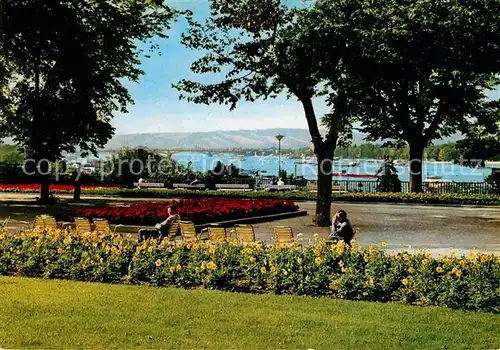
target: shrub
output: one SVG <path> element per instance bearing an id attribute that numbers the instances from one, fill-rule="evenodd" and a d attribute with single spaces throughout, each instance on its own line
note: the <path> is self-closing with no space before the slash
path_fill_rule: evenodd
<path id="1" fill-rule="evenodd" d="M 352 249 L 342 243 L 330 244 L 321 239 L 315 239 L 314 244 L 304 247 L 297 243 L 288 248 L 269 247 L 258 243 L 242 246 L 234 242 L 216 244 L 199 242 L 185 243 L 158 242 L 151 240 L 140 243 L 113 234 L 66 234 L 59 230 L 46 232 L 26 232 L 18 236 L 0 235 L 0 274 L 7 275 L 53 278 L 119 283 L 145 283 L 157 286 L 175 286 L 187 288 L 203 288 L 240 292 L 327 296 L 344 299 L 402 303 L 417 305 L 435 305 L 458 309 L 465 309 L 498 312 L 500 304 L 500 260 L 498 256 L 479 253 L 461 257 L 453 255 L 436 259 L 425 253 L 410 255 L 404 252 L 394 255 L 385 254 L 372 245 L 365 249 L 354 243 Z"/>

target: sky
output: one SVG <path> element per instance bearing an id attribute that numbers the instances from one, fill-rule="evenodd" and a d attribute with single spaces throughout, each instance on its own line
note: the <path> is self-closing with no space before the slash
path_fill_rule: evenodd
<path id="1" fill-rule="evenodd" d="M 161 56 L 156 53 L 149 58 L 144 58 L 141 67 L 145 73 L 137 83 L 126 83 L 135 104 L 128 107 L 129 113 L 123 114 L 117 113 L 112 123 L 116 130 L 115 134 L 174 132 L 198 132 L 220 130 L 283 128 L 295 128 L 308 129 L 301 105 L 296 99 L 288 99 L 284 96 L 274 100 L 250 102 L 241 101 L 235 110 L 229 112 L 229 106 L 213 104 L 209 105 L 199 105 L 179 99 L 180 92 L 170 86 L 184 78 L 202 82 L 207 78 L 190 73 L 190 63 L 201 57 L 201 53 L 183 47 L 180 43 L 181 33 L 188 29 L 184 19 L 179 19 L 167 33 L 170 38 L 154 40 L 160 47 Z M 202 0 L 170 0 L 169 3 L 176 9 L 192 9 L 199 17 L 204 18 L 208 13 L 208 1 Z M 317 111 L 319 117 L 329 110 L 323 103 L 317 103 Z"/>
<path id="2" fill-rule="evenodd" d="M 161 54 L 156 53 L 142 60 L 141 67 L 145 73 L 137 83 L 125 83 L 135 103 L 128 107 L 129 113 L 125 114 L 117 113 L 112 122 L 118 134 L 173 132 L 199 132 L 221 130 L 257 129 L 278 128 L 295 128 L 308 129 L 301 105 L 296 99 L 288 99 L 284 96 L 274 100 L 250 102 L 241 101 L 235 110 L 229 112 L 229 106 L 213 104 L 209 105 L 198 105 L 179 99 L 180 92 L 172 88 L 172 84 L 176 83 L 183 79 L 190 79 L 201 82 L 207 81 L 206 77 L 194 75 L 189 68 L 192 62 L 201 56 L 201 53 L 183 47 L 180 43 L 181 33 L 186 32 L 187 26 L 183 19 L 179 19 L 168 32 L 169 39 L 154 39 L 159 46 Z M 199 18 L 204 18 L 208 13 L 208 0 L 167 0 L 172 7 L 180 9 L 192 9 Z M 328 112 L 328 107 L 319 100 L 315 100 L 316 113 L 319 117 Z M 498 90 L 493 96 L 500 98 Z M 298 0 L 288 0 L 299 5 Z"/>

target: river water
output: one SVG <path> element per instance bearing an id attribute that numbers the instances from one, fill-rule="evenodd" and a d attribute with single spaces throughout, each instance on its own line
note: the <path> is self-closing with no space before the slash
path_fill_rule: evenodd
<path id="1" fill-rule="evenodd" d="M 233 164 L 248 173 L 259 171 L 263 175 L 278 175 L 278 155 L 259 156 L 258 154 L 243 157 L 233 154 L 214 154 L 187 152 L 182 152 L 173 154 L 173 158 L 181 164 L 186 165 L 191 161 L 194 171 L 204 171 L 213 170 L 218 160 L 225 164 Z M 465 182 L 483 182 L 485 177 L 492 173 L 490 168 L 474 168 L 466 167 L 456 164 L 441 162 L 424 162 L 423 169 L 423 176 L 441 176 L 447 180 Z M 294 174 L 305 177 L 307 179 L 317 179 L 317 166 L 314 158 L 306 159 L 293 159 L 281 156 L 281 169 L 286 170 L 289 175 Z M 345 172 L 351 174 L 366 174 L 373 175 L 381 165 L 381 161 L 367 160 L 355 160 L 360 164 L 357 166 L 347 166 L 348 160 L 343 160 L 334 163 L 334 172 L 340 173 Z M 396 166 L 399 174 L 399 178 L 403 181 L 409 181 L 409 165 Z M 373 180 L 368 178 L 347 177 L 343 176 L 341 177 L 333 177 L 337 180 Z M 99 159 L 104 159 L 112 154 L 103 152 L 99 154 Z M 310 162 L 310 164 L 296 164 L 303 161 Z"/>

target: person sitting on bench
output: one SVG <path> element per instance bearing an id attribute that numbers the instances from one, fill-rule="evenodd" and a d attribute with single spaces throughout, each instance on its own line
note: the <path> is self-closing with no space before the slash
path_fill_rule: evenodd
<path id="1" fill-rule="evenodd" d="M 333 220 L 332 231 L 329 237 L 330 240 L 336 241 L 341 240 L 345 242 L 346 244 L 350 246 L 350 243 L 354 235 L 354 231 L 347 217 L 347 213 L 343 210 L 339 210 L 335 215 Z"/>
<path id="2" fill-rule="evenodd" d="M 140 242 L 146 239 L 152 238 L 157 239 L 161 237 L 165 233 L 167 233 L 172 222 L 176 221 L 180 221 L 180 216 L 178 215 L 176 206 L 174 204 L 168 208 L 168 215 L 167 219 L 162 222 L 155 225 L 155 230 L 143 229 L 139 230 L 139 242 Z"/>

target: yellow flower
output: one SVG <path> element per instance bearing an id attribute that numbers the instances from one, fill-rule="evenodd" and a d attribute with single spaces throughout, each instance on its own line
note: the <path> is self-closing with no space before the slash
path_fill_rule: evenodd
<path id="1" fill-rule="evenodd" d="M 171 273 L 174 273 L 175 269 L 175 267 L 170 267 L 169 270 Z"/>
<path id="2" fill-rule="evenodd" d="M 483 254 L 481 257 L 481 263 L 486 263 L 488 260 L 488 256 Z"/>
<path id="3" fill-rule="evenodd" d="M 367 262 L 369 261 L 369 256 L 365 254 L 364 257 L 364 261 Z"/>
<path id="4" fill-rule="evenodd" d="M 250 262 L 253 262 L 251 263 L 255 262 L 255 257 L 254 256 L 250 256 L 249 258 Z"/>
<path id="5" fill-rule="evenodd" d="M 373 278 L 371 276 L 365 283 L 366 286 L 369 287 L 373 286 L 374 282 Z"/>
<path id="6" fill-rule="evenodd" d="M 338 264 L 339 264 L 340 267 L 343 267 L 344 265 L 344 263 L 341 259 Z"/>
<path id="7" fill-rule="evenodd" d="M 87 257 L 88 255 L 88 251 L 87 253 L 86 251 L 82 253 L 82 257 Z"/>
<path id="8" fill-rule="evenodd" d="M 216 254 L 215 253 L 215 249 L 214 248 L 210 248 L 209 250 L 209 254 L 212 255 Z"/>
<path id="9" fill-rule="evenodd" d="M 428 302 L 427 298 L 423 296 L 422 296 L 416 304 L 420 306 L 423 306 L 427 304 Z"/>
<path id="10" fill-rule="evenodd" d="M 215 265 L 214 261 L 210 261 L 206 266 L 209 270 L 215 270 L 216 268 L 216 263 Z"/>
<path id="11" fill-rule="evenodd" d="M 162 266 L 163 263 L 161 259 L 157 259 L 155 263 L 156 266 L 158 267 Z"/>
<path id="12" fill-rule="evenodd" d="M 460 270 L 456 270 L 455 273 L 456 276 L 459 277 L 462 275 L 462 271 Z"/>
<path id="13" fill-rule="evenodd" d="M 370 244 L 368 248 L 369 254 L 373 254 L 374 253 L 376 249 L 374 245 L 372 244 Z"/>
<path id="14" fill-rule="evenodd" d="M 247 247 L 244 251 L 247 255 L 251 255 L 253 252 L 253 250 L 252 249 Z"/>
<path id="15" fill-rule="evenodd" d="M 402 280 L 402 284 L 405 286 L 407 286 L 409 284 L 409 280 L 405 278 L 405 279 Z"/>
<path id="16" fill-rule="evenodd" d="M 410 258 L 408 254 L 406 254 L 403 256 L 403 260 L 407 262 L 410 261 Z"/>
<path id="17" fill-rule="evenodd" d="M 58 248 L 57 252 L 59 255 L 63 254 L 64 250 L 62 248 Z"/>
<path id="18" fill-rule="evenodd" d="M 3 240 L 5 238 L 5 234 L 0 234 L 0 240 Z"/>
<path id="19" fill-rule="evenodd" d="M 321 264 L 321 257 L 316 257 L 315 260 L 316 265 L 317 264 Z"/>
<path id="20" fill-rule="evenodd" d="M 459 262 L 460 266 L 464 267 L 466 265 L 466 261 L 464 260 L 460 260 Z"/>
<path id="21" fill-rule="evenodd" d="M 345 248 L 343 246 L 339 246 L 336 248 L 336 252 L 338 255 L 342 255 L 344 252 Z"/>
<path id="22" fill-rule="evenodd" d="M 260 272 L 264 274 L 266 273 L 266 268 L 265 267 L 261 267 Z"/>
<path id="23" fill-rule="evenodd" d="M 303 260 L 301 259 L 303 258 L 299 257 L 298 256 L 297 261 L 300 265 L 301 264 Z"/>
<path id="24" fill-rule="evenodd" d="M 206 265 L 205 262 L 202 262 L 201 266 L 201 270 L 204 271 L 206 269 Z"/>
<path id="25" fill-rule="evenodd" d="M 315 240 L 319 240 L 320 236 L 318 233 L 314 233 L 313 237 L 314 237 Z"/>
<path id="26" fill-rule="evenodd" d="M 473 260 L 475 256 L 473 252 L 471 252 L 468 254 L 468 258 L 471 260 Z"/>
<path id="27" fill-rule="evenodd" d="M 428 259 L 424 258 L 422 261 L 423 266 L 424 265 L 427 265 L 429 263 Z"/>
<path id="28" fill-rule="evenodd" d="M 154 249 L 155 248 L 151 246 L 151 248 L 150 246 L 147 250 L 148 253 L 152 253 Z"/>
<path id="29" fill-rule="evenodd" d="M 276 267 L 273 265 L 270 266 L 270 271 L 273 272 L 277 271 L 276 270 Z"/>
<path id="30" fill-rule="evenodd" d="M 176 267 L 177 272 L 178 271 L 182 270 L 182 267 L 179 263 Z"/>
<path id="31" fill-rule="evenodd" d="M 381 244 L 382 247 L 384 247 L 388 244 L 384 241 L 382 241 Z"/>
<path id="32" fill-rule="evenodd" d="M 436 270 L 438 273 L 442 273 L 444 271 L 442 267 L 440 266 L 439 265 L 436 269 Z"/>
<path id="33" fill-rule="evenodd" d="M 16 255 L 20 255 L 21 254 L 21 250 L 16 250 L 15 254 L 16 252 Z M 59 253 L 59 249 L 61 249 L 60 247 L 58 250 Z"/>

